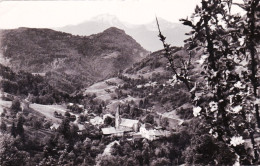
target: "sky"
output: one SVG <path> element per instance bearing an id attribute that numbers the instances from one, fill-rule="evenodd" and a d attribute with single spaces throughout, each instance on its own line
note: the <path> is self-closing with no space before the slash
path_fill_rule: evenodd
<path id="1" fill-rule="evenodd" d="M 22 27 L 48 28 L 61 27 L 68 25 L 76 25 L 99 15 L 106 14 L 113 15 L 119 18 L 121 21 L 133 24 L 144 24 L 152 21 L 155 19 L 155 15 L 168 21 L 178 23 L 180 18 L 185 18 L 191 15 L 196 5 L 200 3 L 201 0 L 96 0 L 60 1 L 53 0 L 49 1 L 0 1 L 0 29 L 6 29 Z"/>

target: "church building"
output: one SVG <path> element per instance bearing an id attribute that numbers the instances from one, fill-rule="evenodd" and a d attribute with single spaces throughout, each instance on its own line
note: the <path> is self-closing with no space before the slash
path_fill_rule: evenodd
<path id="1" fill-rule="evenodd" d="M 121 118 L 120 113 L 120 104 L 117 108 L 115 116 L 115 127 L 101 128 L 103 129 L 101 129 L 104 135 L 111 135 L 118 136 L 122 136 L 127 133 L 130 132 L 138 132 L 139 126 L 139 120 L 135 120 L 123 118 Z"/>

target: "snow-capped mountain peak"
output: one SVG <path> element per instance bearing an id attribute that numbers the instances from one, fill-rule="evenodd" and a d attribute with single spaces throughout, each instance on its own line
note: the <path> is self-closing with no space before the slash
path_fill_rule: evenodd
<path id="1" fill-rule="evenodd" d="M 121 26 L 123 25 L 122 23 L 116 16 L 108 14 L 101 14 L 103 15 L 99 15 L 97 16 L 92 18 L 91 21 L 101 22 L 104 23 L 108 24 L 112 26 L 117 26 L 117 25 Z"/>

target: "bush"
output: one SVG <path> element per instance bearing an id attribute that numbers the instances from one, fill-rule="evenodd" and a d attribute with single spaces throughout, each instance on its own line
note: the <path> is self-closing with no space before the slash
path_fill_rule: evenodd
<path id="1" fill-rule="evenodd" d="M 178 114 L 180 118 L 183 119 L 191 119 L 193 116 L 194 118 L 192 108 L 185 108 L 185 109 L 181 107 L 181 108 L 176 110 L 177 116 Z"/>
<path id="2" fill-rule="evenodd" d="M 215 164 L 222 165 L 233 165 L 236 159 L 236 156 L 234 152 L 232 152 L 228 146 L 220 142 L 218 142 L 211 136 L 207 134 L 204 135 L 196 137 L 194 137 L 192 142 L 193 142 L 190 147 L 188 147 L 184 153 L 185 159 L 187 163 L 192 164 L 213 165 L 217 165 Z"/>
<path id="3" fill-rule="evenodd" d="M 159 158 L 154 160 L 153 160 L 151 164 L 151 166 L 170 166 L 171 164 L 170 165 L 170 160 L 166 158 Z"/>

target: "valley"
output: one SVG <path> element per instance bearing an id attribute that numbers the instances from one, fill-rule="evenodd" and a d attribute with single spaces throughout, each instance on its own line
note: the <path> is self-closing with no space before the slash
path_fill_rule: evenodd
<path id="1" fill-rule="evenodd" d="M 121 141 L 118 145 L 122 144 L 121 139 L 126 136 L 128 144 L 145 139 L 152 141 L 166 139 L 170 133 L 174 133 L 185 122 L 175 110 L 187 102 L 188 97 L 181 84 L 178 88 L 178 98 L 172 98 L 175 86 L 171 83 L 172 75 L 166 66 L 167 62 L 162 55 L 162 51 L 148 54 L 141 46 L 119 29 L 111 28 L 102 33 L 85 37 L 79 37 L 46 29 L 35 29 L 21 28 L 16 30 L 9 30 L 1 32 L 2 45 L 4 57 L 11 63 L 1 63 L 1 89 L 3 93 L 1 101 L 1 123 L 6 125 L 8 130 L 12 131 L 13 136 L 19 135 L 23 139 L 30 140 L 39 139 L 33 144 L 40 149 L 55 137 L 63 138 L 71 144 L 82 141 L 94 145 L 90 146 L 86 144 L 85 148 L 99 148 L 99 152 L 92 150 L 88 152 L 90 163 L 97 159 L 100 153 L 104 157 L 112 155 L 114 150 L 114 141 Z M 134 132 L 132 128 L 115 130 L 117 134 L 111 133 L 107 135 L 101 131 L 114 127 L 117 120 L 116 110 L 120 107 L 119 118 L 127 123 L 138 121 L 138 130 Z M 35 152 L 41 156 L 42 152 L 32 148 L 29 154 Z M 177 54 L 185 54 L 182 49 L 175 47 Z M 182 102 L 178 102 L 180 94 L 184 97 Z M 86 48 L 78 49 L 82 42 Z M 57 148 L 64 143 L 58 140 Z M 125 131 L 122 138 L 119 133 L 118 132 Z M 185 109 L 191 111 L 190 106 Z M 148 130 L 145 126 L 150 126 Z"/>

